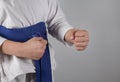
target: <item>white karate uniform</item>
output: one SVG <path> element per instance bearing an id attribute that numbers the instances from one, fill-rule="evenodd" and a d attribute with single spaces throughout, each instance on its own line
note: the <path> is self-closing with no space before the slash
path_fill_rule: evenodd
<path id="1" fill-rule="evenodd" d="M 0 25 L 4 26 L 8 28 L 21 28 L 35 24 L 39 22 L 44 22 L 46 23 L 48 28 L 48 32 L 54 37 L 58 39 L 60 41 L 65 44 L 67 44 L 64 40 L 64 36 L 67 31 L 72 28 L 72 26 L 68 24 L 61 9 L 57 0 L 0 0 Z M 34 82 L 35 78 L 34 79 L 35 73 L 35 68 L 33 64 L 31 59 L 29 59 L 19 58 L 15 56 L 11 56 L 0 53 L 0 81 L 3 82 Z M 50 46 L 50 51 L 52 68 L 53 70 L 55 67 L 54 53 L 51 47 Z M 0 36 L 0 46 L 6 40 L 5 38 Z"/>

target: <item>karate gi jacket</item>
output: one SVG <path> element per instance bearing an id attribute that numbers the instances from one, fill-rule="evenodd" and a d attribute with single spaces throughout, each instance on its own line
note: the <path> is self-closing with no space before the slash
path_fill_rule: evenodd
<path id="1" fill-rule="evenodd" d="M 68 44 L 68 43 L 64 41 L 64 37 L 66 32 L 71 29 L 72 29 L 72 26 L 67 22 L 65 17 L 63 13 L 61 7 L 60 9 L 59 2 L 56 0 L 0 0 L 0 25 L 4 26 L 8 28 L 22 28 L 28 26 L 33 25 L 40 22 L 45 22 L 49 33 L 50 34 L 54 37 L 60 41 L 64 44 Z M 35 68 L 31 59 L 27 59 L 19 58 L 15 56 L 11 56 L 0 53 L 0 81 L 3 82 L 34 82 L 35 79 L 34 78 Z M 52 70 L 55 69 L 56 64 L 55 62 L 54 55 L 54 51 L 49 44 L 50 50 L 51 62 L 52 66 Z M 7 39 L 5 38 L 0 36 L 0 45 Z"/>

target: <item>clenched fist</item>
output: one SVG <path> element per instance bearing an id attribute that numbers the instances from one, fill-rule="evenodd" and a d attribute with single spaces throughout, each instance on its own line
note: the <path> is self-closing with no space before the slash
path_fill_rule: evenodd
<path id="1" fill-rule="evenodd" d="M 76 29 L 72 29 L 68 31 L 65 35 L 65 40 L 70 43 L 74 44 L 74 45 L 76 49 L 76 50 L 81 51 L 86 49 L 89 41 L 89 35 L 87 31 L 85 30 Z"/>
<path id="2" fill-rule="evenodd" d="M 23 43 L 23 49 L 24 49 L 22 53 L 23 54 L 25 54 L 26 58 L 28 58 L 36 60 L 40 59 L 43 55 L 45 51 L 47 42 L 46 40 L 40 37 L 35 37 L 31 39 L 26 42 Z"/>

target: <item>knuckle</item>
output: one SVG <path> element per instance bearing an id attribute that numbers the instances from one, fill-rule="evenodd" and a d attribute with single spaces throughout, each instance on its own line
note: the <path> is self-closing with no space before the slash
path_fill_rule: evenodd
<path id="1" fill-rule="evenodd" d="M 47 40 L 44 40 L 44 44 L 47 44 Z"/>

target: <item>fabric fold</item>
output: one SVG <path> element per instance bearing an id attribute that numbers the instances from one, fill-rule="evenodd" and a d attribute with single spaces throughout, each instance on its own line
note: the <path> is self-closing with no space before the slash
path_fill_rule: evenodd
<path id="1" fill-rule="evenodd" d="M 2 58 L 4 60 L 1 60 L 1 69 L 2 67 L 1 72 L 1 80 L 2 82 L 6 81 L 10 81 L 14 79 L 20 75 L 21 75 L 29 73 L 35 73 L 35 68 L 31 60 L 29 59 L 25 59 L 19 58 L 15 56 L 13 56 L 3 55 Z"/>

